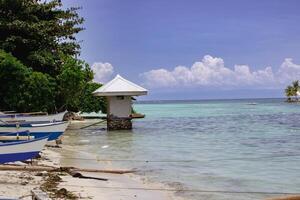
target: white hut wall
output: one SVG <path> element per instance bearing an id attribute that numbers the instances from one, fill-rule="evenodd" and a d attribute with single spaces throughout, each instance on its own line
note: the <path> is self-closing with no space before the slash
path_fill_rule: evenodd
<path id="1" fill-rule="evenodd" d="M 109 102 L 109 115 L 112 115 L 118 117 L 129 117 L 131 113 L 131 107 L 132 105 L 131 96 L 112 96 L 108 98 Z"/>

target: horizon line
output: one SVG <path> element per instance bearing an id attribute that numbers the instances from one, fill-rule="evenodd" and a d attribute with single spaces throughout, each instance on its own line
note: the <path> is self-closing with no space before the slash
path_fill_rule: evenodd
<path id="1" fill-rule="evenodd" d="M 257 99 L 255 100 L 272 99 L 285 99 L 285 97 L 260 97 L 246 98 L 240 97 L 242 98 L 209 98 L 205 99 L 207 98 L 201 99 L 160 99 L 144 100 L 137 100 L 134 102 L 138 102 L 161 101 L 203 101 L 220 100 L 253 100 Z"/>

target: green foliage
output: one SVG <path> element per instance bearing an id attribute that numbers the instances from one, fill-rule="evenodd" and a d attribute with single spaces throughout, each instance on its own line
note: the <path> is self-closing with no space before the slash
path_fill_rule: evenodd
<path id="1" fill-rule="evenodd" d="M 298 93 L 300 90 L 300 85 L 298 80 L 295 81 L 294 82 L 293 80 L 292 85 L 287 86 L 285 90 L 285 94 L 287 98 L 288 103 L 289 102 L 293 102 L 298 101 Z"/>
<path id="2" fill-rule="evenodd" d="M 59 85 L 58 90 L 58 97 L 57 103 L 61 108 L 70 110 L 77 111 L 81 110 L 81 107 L 85 101 L 85 95 L 87 99 L 96 98 L 92 96 L 93 89 L 97 89 L 100 85 L 95 85 L 89 82 L 93 79 L 93 73 L 89 66 L 82 61 L 75 59 L 71 57 L 66 57 L 63 65 L 62 66 L 61 73 L 57 76 L 57 80 Z M 96 108 L 92 111 L 99 111 L 98 107 L 96 107 L 101 105 L 91 105 L 90 107 Z M 94 103 L 98 103 L 95 99 Z"/>
<path id="3" fill-rule="evenodd" d="M 104 114 L 105 113 L 107 112 L 107 102 L 105 98 L 101 97 L 93 96 L 92 93 L 93 92 L 101 86 L 101 84 L 92 82 L 91 82 L 87 84 L 86 84 L 84 89 L 82 90 L 84 91 L 80 99 L 80 105 L 79 107 L 82 112 L 97 112 L 101 110 Z"/>
<path id="4" fill-rule="evenodd" d="M 46 74 L 44 74 L 40 72 L 32 72 L 26 81 L 26 87 L 25 98 L 26 106 L 23 110 L 27 112 L 34 111 L 32 112 L 39 111 L 43 111 L 45 112 L 50 111 L 54 111 L 55 109 L 55 88 L 56 84 L 53 78 Z"/>
<path id="5" fill-rule="evenodd" d="M 97 86 L 91 82 L 93 78 L 93 72 L 86 63 L 76 58 L 79 54 L 80 46 L 76 40 L 75 35 L 83 29 L 81 26 L 83 19 L 77 13 L 78 8 L 71 8 L 63 9 L 62 4 L 60 0 L 51 0 L 47 1 L 37 0 L 0 0 L 0 50 L 0 91 L 0 109 L 15 110 L 19 112 L 36 111 L 44 111 L 53 112 L 67 109 L 71 111 L 77 111 L 81 109 L 85 111 L 99 111 L 99 108 L 105 110 L 105 100 L 92 97 L 91 91 Z"/>
<path id="6" fill-rule="evenodd" d="M 294 90 L 294 92 L 297 96 L 296 92 L 297 94 L 297 90 L 298 92 L 300 87 L 299 85 L 299 81 L 297 80 L 292 82 L 292 86 Z"/>
<path id="7" fill-rule="evenodd" d="M 62 55 L 69 55 L 73 56 L 78 54 L 80 47 L 75 38 L 75 34 L 84 29 L 78 26 L 83 23 L 83 19 L 75 12 L 80 8 L 69 8 L 65 10 L 62 9 L 62 4 L 60 0 L 45 1 L 37 0 L 0 0 L 0 49 L 3 49 L 7 52 L 9 52 L 27 66 L 31 67 L 36 71 L 38 71 L 52 75 L 57 75 L 59 71 L 62 60 Z"/>
<path id="8" fill-rule="evenodd" d="M 287 97 L 287 101 L 290 101 L 288 102 L 292 101 L 292 96 L 294 96 L 294 91 L 293 93 L 294 88 L 291 86 L 287 86 L 287 88 L 285 90 L 285 94 Z"/>
<path id="9" fill-rule="evenodd" d="M 0 101 L 1 105 L 1 109 L 7 109 L 5 108 L 13 109 L 17 109 L 17 108 L 25 106 L 26 104 L 23 99 L 22 93 L 26 87 L 25 83 L 24 85 L 26 79 L 29 75 L 29 71 L 24 65 L 11 55 L 4 52 L 4 51 L 0 50 L 0 94 L 1 96 Z"/>
<path id="10" fill-rule="evenodd" d="M 0 93 L 2 97 L 0 101 L 1 109 L 10 110 L 17 110 L 21 112 L 38 111 L 54 110 L 54 99 L 55 83 L 53 79 L 49 76 L 43 74 L 39 72 L 33 72 L 25 66 L 19 61 L 10 54 L 3 52 L 5 51 L 0 50 Z"/>

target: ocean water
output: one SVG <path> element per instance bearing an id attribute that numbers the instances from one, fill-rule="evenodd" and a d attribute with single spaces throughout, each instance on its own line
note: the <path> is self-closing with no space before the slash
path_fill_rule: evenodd
<path id="1" fill-rule="evenodd" d="M 134 120 L 134 129 L 130 131 L 118 131 L 108 132 L 96 126 L 78 131 L 72 131 L 67 134 L 74 136 L 64 142 L 75 145 L 79 139 L 89 139 L 89 144 L 77 144 L 78 149 L 97 154 L 100 160 L 112 160 L 113 164 L 125 168 L 138 168 L 140 175 L 146 177 L 151 181 L 160 182 L 181 191 L 176 194 L 187 199 L 204 199 L 219 200 L 227 199 L 238 200 L 261 199 L 281 195 L 271 193 L 300 193 L 300 104 L 286 104 L 283 99 L 250 99 L 244 100 L 180 101 L 162 101 L 133 104 L 136 111 L 146 114 L 146 118 Z M 108 148 L 100 148 L 106 144 Z M 255 101 L 256 105 L 249 105 Z"/>

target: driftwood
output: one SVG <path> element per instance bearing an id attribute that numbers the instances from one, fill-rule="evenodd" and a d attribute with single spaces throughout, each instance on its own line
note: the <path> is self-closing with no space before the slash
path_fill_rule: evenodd
<path id="1" fill-rule="evenodd" d="M 284 197 L 270 198 L 266 200 L 300 200 L 300 196 L 286 196 Z"/>
<path id="2" fill-rule="evenodd" d="M 0 165 L 0 170 L 20 171 L 32 171 L 36 172 L 40 171 L 55 172 L 65 172 L 69 173 L 71 171 L 90 172 L 101 173 L 124 174 L 127 173 L 133 173 L 137 171 L 135 170 L 122 170 L 99 169 L 89 169 L 70 167 L 56 167 L 39 165 L 35 166 L 30 166 L 12 165 Z"/>
<path id="3" fill-rule="evenodd" d="M 69 174 L 73 177 L 77 178 L 90 179 L 100 180 L 104 181 L 108 181 L 109 180 L 105 178 L 101 178 L 95 177 L 85 176 L 80 173 L 77 171 L 69 171 Z"/>
<path id="4" fill-rule="evenodd" d="M 138 171 L 136 170 L 113 170 L 105 169 L 101 170 L 93 169 L 88 169 L 72 168 L 78 170 L 78 171 L 87 172 L 105 173 L 120 174 L 133 173 Z"/>
<path id="5" fill-rule="evenodd" d="M 0 170 L 20 171 L 40 172 L 42 171 L 51 172 L 65 172 L 71 175 L 72 177 L 86 179 L 92 179 L 104 181 L 108 181 L 108 179 L 106 178 L 87 176 L 82 175 L 80 172 L 86 172 L 103 173 L 122 174 L 136 172 L 133 170 L 109 170 L 101 169 L 103 170 L 93 169 L 88 169 L 69 167 L 62 167 L 58 168 L 56 167 L 39 165 L 35 166 L 25 166 L 17 165 L 11 164 L 13 165 L 0 165 Z"/>
<path id="6" fill-rule="evenodd" d="M 30 171 L 34 172 L 41 171 L 48 171 L 48 172 L 52 171 L 56 171 L 56 168 L 48 166 L 49 167 L 43 166 L 29 166 L 13 165 L 0 165 L 0 170 L 4 170 L 17 171 Z"/>

